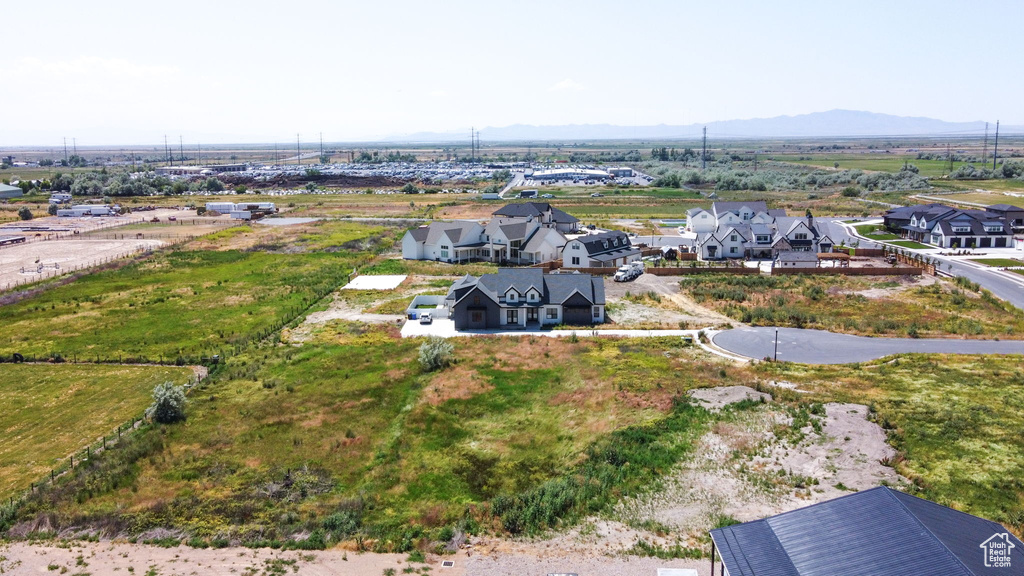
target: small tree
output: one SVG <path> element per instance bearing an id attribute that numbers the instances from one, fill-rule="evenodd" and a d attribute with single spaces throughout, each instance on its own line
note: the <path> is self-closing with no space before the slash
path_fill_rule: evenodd
<path id="1" fill-rule="evenodd" d="M 57 205 L 52 203 L 47 206 L 48 207 L 47 211 L 49 215 L 54 216 L 57 214 Z"/>
<path id="2" fill-rule="evenodd" d="M 147 416 L 162 424 L 168 424 L 186 420 L 185 410 L 186 399 L 184 386 L 177 386 L 168 381 L 157 385 L 154 389 L 153 394 L 154 403 L 145 411 Z"/>
<path id="3" fill-rule="evenodd" d="M 403 193 L 408 194 L 415 194 L 419 192 L 419 189 L 412 183 L 407 183 L 399 190 Z"/>
<path id="4" fill-rule="evenodd" d="M 34 217 L 31 211 L 28 207 L 23 207 L 18 211 L 18 215 L 21 220 L 26 220 L 24 221 L 30 220 Z"/>
<path id="5" fill-rule="evenodd" d="M 454 347 L 447 339 L 436 336 L 431 336 L 428 341 L 420 346 L 418 360 L 425 371 L 432 371 L 441 369 L 450 365 L 454 359 L 453 357 Z"/>

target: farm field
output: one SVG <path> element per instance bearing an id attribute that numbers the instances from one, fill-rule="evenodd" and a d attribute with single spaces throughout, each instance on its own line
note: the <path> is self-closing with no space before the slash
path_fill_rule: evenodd
<path id="1" fill-rule="evenodd" d="M 80 237 L 66 239 L 32 242 L 7 246 L 0 248 L 0 290 L 7 290 L 15 286 L 39 281 L 78 269 L 97 265 L 158 248 L 164 244 L 162 240 L 132 238 L 119 240 L 107 239 L 88 239 Z"/>
<path id="2" fill-rule="evenodd" d="M 972 287 L 959 285 L 924 276 L 916 277 L 795 276 L 768 277 L 707 276 L 688 278 L 682 281 L 683 290 L 700 303 L 739 321 L 755 325 L 822 329 L 858 335 L 1024 339 L 1024 312 Z"/>
<path id="3" fill-rule="evenodd" d="M 5 500 L 16 493 L 29 488 L 29 483 L 41 480 L 52 469 L 66 463 L 67 457 L 103 435 L 110 435 L 120 425 L 142 415 L 143 410 L 150 404 L 153 387 L 161 382 L 170 381 L 181 384 L 194 374 L 191 369 L 174 367 L 91 365 L 78 364 L 2 364 L 0 368 L 0 402 L 5 407 L 0 413 L 0 430 L 4 430 L 4 440 L 0 445 L 0 499 Z"/>
<path id="4" fill-rule="evenodd" d="M 370 259 L 372 245 L 390 245 L 390 236 L 381 228 L 349 223 L 324 223 L 297 239 L 289 253 L 271 253 L 283 247 L 262 238 L 261 250 L 187 250 L 178 250 L 86 276 L 70 284 L 46 290 L 32 298 L 0 307 L 0 318 L 6 329 L 0 339 L 0 354 L 20 353 L 28 357 L 49 357 L 52 353 L 83 360 L 133 358 L 173 361 L 180 356 L 198 364 L 200 356 L 223 355 L 294 318 L 302 310 L 343 282 L 353 267 Z M 239 235 L 240 227 L 215 233 L 204 242 L 228 241 Z"/>
<path id="5" fill-rule="evenodd" d="M 798 156 L 775 155 L 774 159 L 778 161 L 824 168 L 834 168 L 835 163 L 839 162 L 839 169 L 849 170 L 856 169 L 874 171 L 897 172 L 904 166 L 904 162 L 917 166 L 922 176 L 933 177 L 938 177 L 949 173 L 949 162 L 942 160 L 933 160 L 917 159 L 916 155 L 902 156 L 893 154 L 877 155 L 855 154 L 827 154 L 821 155 L 803 155 L 803 160 Z M 953 170 L 970 163 L 953 161 Z"/>

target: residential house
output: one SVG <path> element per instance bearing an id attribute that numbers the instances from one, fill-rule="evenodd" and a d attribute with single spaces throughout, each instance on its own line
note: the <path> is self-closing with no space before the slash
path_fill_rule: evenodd
<path id="1" fill-rule="evenodd" d="M 453 263 L 477 261 L 518 264 L 535 264 L 559 259 L 566 240 L 565 236 L 553 227 L 545 227 L 534 218 L 495 218 L 485 225 L 470 221 L 436 222 L 408 231 L 402 240 L 403 259 L 432 260 Z"/>
<path id="2" fill-rule="evenodd" d="M 509 204 L 493 212 L 493 216 L 498 216 L 506 218 L 532 218 L 544 226 L 556 229 L 564 234 L 570 234 L 577 233 L 579 229 L 579 220 L 565 212 L 546 203 L 534 202 Z"/>
<path id="3" fill-rule="evenodd" d="M 567 241 L 562 251 L 562 268 L 615 268 L 641 259 L 641 252 L 632 246 L 629 236 L 625 233 L 620 231 L 612 231 L 582 236 Z"/>
<path id="4" fill-rule="evenodd" d="M 731 258 L 769 258 L 776 259 L 781 253 L 790 251 L 820 253 L 831 252 L 834 245 L 829 222 L 816 222 L 811 214 L 804 217 L 777 216 L 764 212 L 751 217 L 748 221 L 725 224 L 708 233 L 699 234 L 695 245 L 699 260 L 715 260 Z"/>
<path id="5" fill-rule="evenodd" d="M 446 298 L 446 304 L 457 330 L 478 329 L 522 329 L 556 324 L 583 325 L 605 322 L 605 299 L 603 278 L 584 274 L 545 274 L 541 269 L 533 268 L 512 269 L 503 267 L 496 273 L 474 277 L 468 275 L 453 283 Z"/>
<path id="6" fill-rule="evenodd" d="M 712 575 L 715 571 L 716 556 L 720 556 L 724 574 L 731 576 L 807 576 L 825 574 L 832 576 L 903 576 L 910 575 L 979 576 L 989 574 L 1024 574 L 1024 543 L 998 523 L 962 512 L 882 486 L 862 491 L 763 519 L 711 530 Z"/>
<path id="7" fill-rule="evenodd" d="M 751 202 L 714 202 L 710 210 L 699 208 L 694 208 L 687 211 L 687 218 L 686 231 L 696 233 L 710 233 L 732 225 L 748 223 L 767 223 L 772 217 L 785 216 L 785 210 L 769 210 L 764 201 L 755 201 Z"/>
<path id="8" fill-rule="evenodd" d="M 901 225 L 898 230 L 901 235 L 910 240 L 943 248 L 957 249 L 964 248 L 1004 248 L 1013 246 L 1013 219 L 1017 216 L 1012 206 L 1010 210 L 963 210 L 941 205 L 932 204 L 920 206 L 915 210 L 897 209 L 888 211 L 885 225 L 890 226 L 901 222 L 909 215 L 906 224 Z"/>
<path id="9" fill-rule="evenodd" d="M 478 223 L 471 221 L 456 221 L 452 222 L 435 222 L 409 231 L 402 237 L 402 258 L 413 260 L 430 260 L 448 262 L 465 262 L 486 259 L 483 255 L 487 248 L 481 237 L 485 228 Z"/>

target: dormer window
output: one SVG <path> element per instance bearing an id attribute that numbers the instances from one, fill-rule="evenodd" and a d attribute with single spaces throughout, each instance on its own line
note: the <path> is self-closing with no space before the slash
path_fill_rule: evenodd
<path id="1" fill-rule="evenodd" d="M 794 237 L 795 240 L 806 240 L 809 238 L 808 237 L 807 233 L 796 233 Z"/>
<path id="2" fill-rule="evenodd" d="M 958 222 L 952 224 L 952 231 L 955 233 L 967 233 L 971 232 L 971 228 L 969 223 Z"/>
<path id="3" fill-rule="evenodd" d="M 604 240 L 603 242 L 603 246 L 606 250 L 609 246 L 609 244 L 607 240 Z"/>
<path id="4" fill-rule="evenodd" d="M 985 231 L 991 233 L 998 233 L 1003 232 L 1003 226 L 1000 224 L 993 223 L 989 223 L 984 226 Z"/>

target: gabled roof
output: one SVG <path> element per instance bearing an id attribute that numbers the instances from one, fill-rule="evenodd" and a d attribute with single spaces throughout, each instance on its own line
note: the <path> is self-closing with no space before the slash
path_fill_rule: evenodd
<path id="1" fill-rule="evenodd" d="M 539 228 L 531 236 L 521 248 L 520 250 L 526 252 L 533 252 L 539 250 L 544 243 L 546 242 L 555 248 L 560 250 L 567 242 L 565 236 L 556 230 L 549 228 Z"/>
<path id="2" fill-rule="evenodd" d="M 997 523 L 964 513 L 885 487 L 878 487 L 760 520 L 713 530 L 711 535 L 731 576 L 804 576 L 819 575 L 842 576 L 904 576 L 910 574 L 954 576 L 980 576 L 999 573 L 997 569 L 985 567 L 983 551 L 978 547 L 995 534 L 1008 533 L 1006 529 Z M 1011 552 L 1011 566 L 1024 566 L 1024 544 L 1010 533 L 1007 537 L 1016 547 Z M 1001 573 L 1020 574 L 1019 568 Z"/>
<path id="3" fill-rule="evenodd" d="M 631 249 L 631 243 L 629 237 L 624 232 L 618 231 L 609 231 L 591 235 L 584 236 L 574 239 L 580 242 L 591 257 L 605 253 L 626 249 Z M 603 246 L 607 240 L 608 246 Z"/>
<path id="4" fill-rule="evenodd" d="M 496 216 L 517 217 L 532 217 L 537 218 L 550 211 L 552 217 L 552 221 L 556 223 L 569 223 L 578 222 L 579 220 L 559 209 L 552 206 L 548 203 L 534 202 L 519 203 L 509 204 L 491 213 Z"/>
<path id="5" fill-rule="evenodd" d="M 735 201 L 717 201 L 712 204 L 712 211 L 716 216 L 728 212 L 738 213 L 738 211 L 745 207 L 750 209 L 756 214 L 760 212 L 769 212 L 765 201 L 753 201 L 749 202 Z"/>
<path id="6" fill-rule="evenodd" d="M 410 235 L 419 243 L 436 244 L 442 241 L 446 235 L 454 243 L 466 242 L 471 243 L 479 241 L 479 237 L 474 237 L 473 233 L 482 227 L 475 221 L 453 221 L 451 222 L 433 222 L 426 226 L 420 227 L 409 231 Z"/>
<path id="7" fill-rule="evenodd" d="M 778 260 L 781 262 L 818 262 L 818 256 L 816 252 L 798 251 L 783 251 L 778 256 Z"/>
<path id="8" fill-rule="evenodd" d="M 460 279 L 449 289 L 449 298 L 453 298 L 458 289 L 475 286 L 497 303 L 512 287 L 520 294 L 524 294 L 531 288 L 536 288 L 541 295 L 541 301 L 534 305 L 553 304 L 561 304 L 578 292 L 593 304 L 603 305 L 605 300 L 603 279 L 586 274 L 544 274 L 541 268 L 500 268 L 497 273 L 483 275 L 475 279 L 467 276 Z M 468 290 L 460 298 L 464 298 L 473 290 Z"/>

